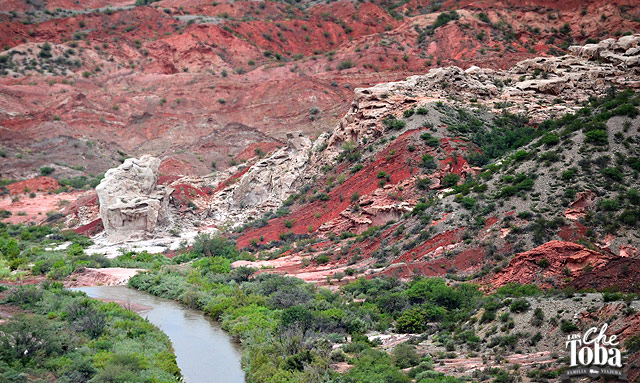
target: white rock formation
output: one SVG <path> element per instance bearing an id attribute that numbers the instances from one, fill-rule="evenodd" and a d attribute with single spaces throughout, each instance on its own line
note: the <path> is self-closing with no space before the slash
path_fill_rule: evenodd
<path id="1" fill-rule="evenodd" d="M 108 171 L 102 181 L 96 188 L 100 206 L 100 214 L 109 242 L 114 243 L 146 238 L 155 230 L 157 225 L 167 222 L 169 197 L 172 191 L 170 187 L 162 185 L 157 185 L 158 171 L 161 161 L 157 158 L 146 155 L 138 159 L 129 158 L 121 165 Z"/>
<path id="2" fill-rule="evenodd" d="M 296 193 L 298 188 L 304 183 L 308 175 L 308 166 L 312 145 L 311 140 L 300 133 L 289 133 L 287 146 L 278 150 L 271 155 L 257 162 L 236 182 L 229 185 L 217 195 L 211 204 L 209 216 L 219 223 L 227 222 L 232 226 L 236 226 L 250 219 L 258 219 L 266 212 L 280 207 L 283 201 L 291 195 Z"/>

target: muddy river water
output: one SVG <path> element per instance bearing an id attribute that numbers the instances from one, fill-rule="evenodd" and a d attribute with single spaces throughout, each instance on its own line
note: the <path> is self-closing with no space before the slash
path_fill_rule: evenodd
<path id="1" fill-rule="evenodd" d="M 188 308 L 176 302 L 123 286 L 101 286 L 99 287 L 85 287 L 74 289 L 83 291 L 92 298 L 117 301 L 146 306 L 151 309 L 138 313 L 161 329 L 171 339 L 177 359 L 177 363 L 186 381 L 190 383 L 244 383 L 244 373 L 241 368 L 241 353 L 238 345 L 232 342 L 231 338 L 220 328 L 219 324 L 208 319 L 202 312 Z"/>

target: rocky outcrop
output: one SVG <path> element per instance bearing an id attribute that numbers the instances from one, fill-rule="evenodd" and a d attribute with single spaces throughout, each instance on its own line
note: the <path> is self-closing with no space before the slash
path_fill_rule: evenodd
<path id="1" fill-rule="evenodd" d="M 569 205 L 569 208 L 566 209 L 564 214 L 566 218 L 574 221 L 584 216 L 587 210 L 592 206 L 595 201 L 597 197 L 596 193 L 590 190 L 588 190 L 578 194 L 576 200 Z"/>
<path id="2" fill-rule="evenodd" d="M 404 214 L 411 211 L 416 202 L 412 201 L 404 201 L 392 197 L 393 193 L 397 193 L 397 187 L 394 185 L 386 185 L 385 187 L 374 190 L 371 194 L 361 197 L 346 209 L 342 211 L 338 217 L 321 225 L 318 230 L 322 233 L 327 233 L 331 232 L 338 235 L 344 232 L 353 232 L 359 234 L 374 225 L 381 226 L 392 220 L 397 220 Z"/>
<path id="3" fill-rule="evenodd" d="M 637 279 L 640 272 L 640 259 L 628 257 L 618 257 L 606 263 L 605 267 L 595 268 L 589 273 L 581 273 L 567 283 L 578 290 L 589 289 L 619 291 L 640 293 L 640 281 Z"/>
<path id="4" fill-rule="evenodd" d="M 584 46 L 570 46 L 569 51 L 574 55 L 592 60 L 601 59 L 612 63 L 616 65 L 637 66 L 640 62 L 640 50 L 638 47 L 640 44 L 640 35 L 631 35 L 621 37 L 617 40 L 612 38 L 604 40 L 596 44 L 588 44 Z"/>
<path id="5" fill-rule="evenodd" d="M 564 285 L 564 280 L 568 278 L 575 278 L 605 268 L 610 262 L 618 257 L 612 254 L 598 252 L 587 248 L 581 245 L 570 242 L 556 241 L 550 241 L 529 251 L 515 255 L 507 267 L 494 275 L 490 282 L 492 287 L 500 287 L 509 283 L 530 284 L 536 284 L 544 288 L 558 287 Z"/>
<path id="6" fill-rule="evenodd" d="M 56 179 L 51 177 L 46 176 L 38 177 L 26 180 L 16 182 L 8 185 L 7 188 L 10 194 L 13 195 L 32 192 L 52 192 L 60 188 L 60 186 Z"/>
<path id="7" fill-rule="evenodd" d="M 582 108 L 581 103 L 591 97 L 603 96 L 612 86 L 640 88 L 640 34 L 602 41 L 598 44 L 570 47 L 571 54 L 559 57 L 538 57 L 521 61 L 508 70 L 495 70 L 473 66 L 465 70 L 455 66 L 432 69 L 424 75 L 409 76 L 406 80 L 379 84 L 369 88 L 357 88 L 354 92 L 354 99 L 350 109 L 340 121 L 328 143 L 329 150 L 322 155 L 329 159 L 334 159 L 343 143 L 349 141 L 362 144 L 382 135 L 385 129 L 381 122 L 384 117 L 393 115 L 397 117 L 408 105 L 423 104 L 440 100 L 453 104 L 467 105 L 471 102 L 483 104 L 497 112 L 496 105 L 505 106 L 508 112 L 529 115 L 534 122 L 540 122 L 554 115 L 561 115 Z M 564 103 L 555 102 L 559 97 Z"/>
<path id="8" fill-rule="evenodd" d="M 363 144 L 383 135 L 386 128 L 380 123 L 384 117 L 399 114 L 408 105 L 444 99 L 451 95 L 468 99 L 475 98 L 491 98 L 499 95 L 499 90 L 493 83 L 496 71 L 474 67 L 464 70 L 458 67 L 452 67 L 436 68 L 423 75 L 410 76 L 404 81 L 381 83 L 369 88 L 356 88 L 354 92 L 354 99 L 350 109 L 340 121 L 328 143 L 329 149 L 338 148 L 346 141 L 350 141 Z"/>
<path id="9" fill-rule="evenodd" d="M 139 240 L 154 232 L 158 224 L 162 224 L 168 221 L 168 209 L 169 197 L 173 189 L 163 185 L 157 185 L 159 163 L 161 161 L 157 158 L 146 155 L 138 159 L 130 158 L 118 167 L 107 171 L 103 180 L 96 188 L 100 206 L 100 214 L 109 242 L 123 242 L 129 240 Z"/>
<path id="10" fill-rule="evenodd" d="M 287 146 L 276 151 L 271 155 L 257 162 L 239 177 L 235 178 L 216 194 L 209 208 L 210 212 L 209 216 L 219 223 L 228 223 L 233 226 L 258 218 L 268 211 L 278 208 L 291 194 L 295 194 L 297 190 L 310 176 L 307 171 L 312 145 L 311 140 L 300 133 L 288 133 L 287 138 Z"/>

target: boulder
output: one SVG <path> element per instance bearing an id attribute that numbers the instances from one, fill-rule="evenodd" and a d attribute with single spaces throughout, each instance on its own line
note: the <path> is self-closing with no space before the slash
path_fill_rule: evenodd
<path id="1" fill-rule="evenodd" d="M 573 55 L 591 60 L 595 60 L 599 57 L 600 53 L 604 48 L 597 44 L 587 44 L 583 46 L 573 46 L 569 47 L 569 50 Z"/>
<path id="2" fill-rule="evenodd" d="M 169 187 L 164 185 L 157 185 L 158 171 L 161 161 L 157 158 L 146 155 L 138 159 L 129 157 L 122 165 L 108 171 L 102 181 L 96 188 L 100 206 L 100 214 L 108 240 L 113 243 L 143 239 L 153 233 L 157 226 L 168 222 L 168 207 L 169 197 L 173 190 Z"/>
<path id="3" fill-rule="evenodd" d="M 620 48 L 625 51 L 633 47 L 637 47 L 640 42 L 640 35 L 630 35 L 626 36 L 623 36 L 619 38 L 617 43 Z"/>
<path id="4" fill-rule="evenodd" d="M 550 79 L 532 80 L 528 80 L 516 83 L 515 86 L 517 88 L 524 91 L 528 90 L 532 90 L 536 92 L 549 94 L 556 95 L 560 94 L 566 86 L 568 82 L 568 78 L 564 77 Z"/>

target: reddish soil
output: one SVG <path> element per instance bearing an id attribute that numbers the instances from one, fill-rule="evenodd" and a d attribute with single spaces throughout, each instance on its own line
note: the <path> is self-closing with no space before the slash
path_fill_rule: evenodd
<path id="1" fill-rule="evenodd" d="M 234 157 L 239 161 L 248 160 L 257 156 L 262 156 L 267 155 L 273 151 L 281 146 L 281 144 L 276 142 L 258 142 L 250 145 L 244 150 Z"/>
<path id="2" fill-rule="evenodd" d="M 378 188 L 379 182 L 378 173 L 383 172 L 390 175 L 390 184 L 397 184 L 411 177 L 415 169 L 408 165 L 410 159 L 414 158 L 417 154 L 409 152 L 407 143 L 409 139 L 420 135 L 421 129 L 407 132 L 400 136 L 385 149 L 376 154 L 374 160 L 366 165 L 363 169 L 352 175 L 343 183 L 338 185 L 328 193 L 329 199 L 325 201 L 317 200 L 306 204 L 288 216 L 274 219 L 265 227 L 246 230 L 237 241 L 239 247 L 247 247 L 253 238 L 265 237 L 263 243 L 278 239 L 281 233 L 293 232 L 295 234 L 304 234 L 309 232 L 310 227 L 314 232 L 323 224 L 335 219 L 348 207 L 352 204 L 351 199 L 355 192 L 361 195 L 368 195 Z M 339 173 L 348 170 L 349 164 L 344 164 L 335 171 Z M 292 227 L 288 228 L 284 225 L 287 220 L 292 221 Z M 312 196 L 312 192 L 307 197 L 308 201 Z"/>
<path id="3" fill-rule="evenodd" d="M 9 217 L 1 220 L 4 222 L 15 223 L 23 223 L 30 222 L 41 223 L 47 220 L 47 213 L 52 212 L 57 212 L 61 210 L 72 201 L 74 201 L 82 192 L 76 191 L 56 194 L 36 193 L 34 197 L 24 195 L 20 196 L 18 200 L 14 200 L 11 196 L 6 196 L 0 197 L 0 210 L 7 210 L 13 214 Z"/>
<path id="4" fill-rule="evenodd" d="M 617 290 L 640 293 L 640 281 L 638 277 L 640 270 L 640 258 L 617 258 L 610 261 L 603 267 L 595 269 L 589 273 L 583 273 L 576 276 L 569 284 L 577 289 L 595 289 L 600 290 L 604 289 Z"/>
<path id="5" fill-rule="evenodd" d="M 379 4 L 341 1 L 311 6 L 306 11 L 277 2 L 220 2 L 163 0 L 153 6 L 67 16 L 61 15 L 38 23 L 22 24 L 22 15 L 0 17 L 0 45 L 26 51 L 44 42 L 61 44 L 63 52 L 72 43 L 83 52 L 79 67 L 71 66 L 68 78 L 60 75 L 48 76 L 32 71 L 25 77 L 0 77 L 0 123 L 4 128 L 0 134 L 3 149 L 17 150 L 33 146 L 33 152 L 25 151 L 22 157 L 0 158 L 0 172 L 25 179 L 54 156 L 56 162 L 85 167 L 87 173 L 98 174 L 118 163 L 118 150 L 129 155 L 154 154 L 166 157 L 161 173 L 168 175 L 203 174 L 210 172 L 212 161 L 223 170 L 231 158 L 246 159 L 261 144 L 266 153 L 294 126 L 312 136 L 333 126 L 348 107 L 353 88 L 396 80 L 438 66 L 454 64 L 465 68 L 474 65 L 505 68 L 525 58 L 563 51 L 564 43 L 582 43 L 589 38 L 602 39 L 620 31 L 639 31 L 638 9 L 620 1 L 557 2 L 545 1 L 492 2 L 488 1 L 447 2 L 437 11 L 431 11 L 431 2 L 413 0 L 389 11 Z M 132 4 L 131 0 L 93 0 L 79 5 L 70 0 L 47 2 L 45 8 L 88 8 Z M 60 150 L 59 145 L 41 146 L 44 142 L 62 137 L 68 140 L 92 140 L 103 155 L 88 158 L 95 149 L 73 146 L 74 150 Z M 440 12 L 456 8 L 461 18 L 437 28 L 431 36 L 422 32 L 433 24 Z M 221 17 L 221 24 L 183 22 L 174 17 Z M 34 4 L 21 0 L 13 0 L 3 5 L 9 10 L 34 10 Z M 492 23 L 479 20 L 478 13 L 485 12 Z M 457 171 L 464 163 L 448 160 Z M 572 30 L 566 34 L 559 32 L 566 23 Z M 406 15 L 400 21 L 392 12 Z M 320 111 L 311 117 L 312 107 Z"/>
<path id="6" fill-rule="evenodd" d="M 101 218 L 97 218 L 99 219 L 94 220 L 87 224 L 80 226 L 73 231 L 78 234 L 84 235 L 89 237 L 99 233 L 104 229 Z"/>
<path id="7" fill-rule="evenodd" d="M 176 179 L 183 175 L 188 174 L 193 174 L 195 170 L 193 166 L 187 161 L 183 161 L 175 157 L 170 157 L 163 160 L 159 168 L 159 174 L 163 177 L 172 177 L 172 176 Z M 164 178 L 158 181 L 165 184 Z"/>
<path id="8" fill-rule="evenodd" d="M 563 240 L 573 242 L 586 238 L 586 233 L 588 229 L 583 225 L 578 222 L 573 222 L 560 228 L 558 234 Z"/>
<path id="9" fill-rule="evenodd" d="M 568 285 L 581 289 L 595 288 L 599 290 L 608 287 L 616 287 L 624 291 L 638 291 L 639 286 L 635 273 L 640 270 L 640 259 L 620 257 L 604 250 L 598 251 L 591 250 L 581 245 L 572 242 L 550 241 L 529 251 L 515 255 L 507 267 L 495 274 L 489 281 L 491 287 L 496 288 L 509 283 L 534 284 L 544 288 L 558 288 Z"/>
<path id="10" fill-rule="evenodd" d="M 56 179 L 52 177 L 46 177 L 45 176 L 16 182 L 9 185 L 7 187 L 11 195 L 25 194 L 29 194 L 31 192 L 52 192 L 60 188 L 60 186 Z"/>

